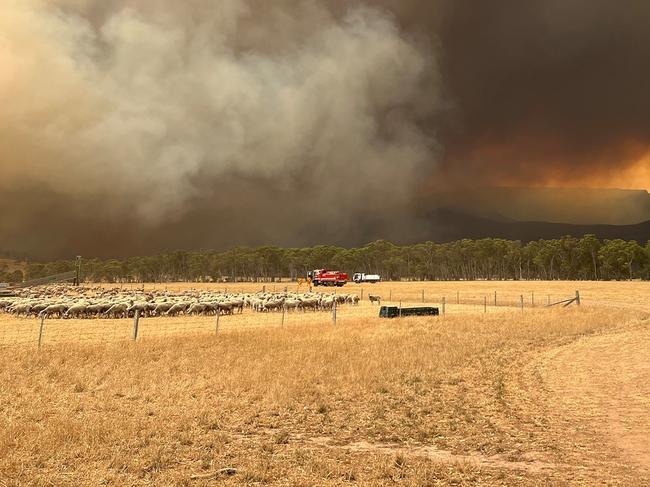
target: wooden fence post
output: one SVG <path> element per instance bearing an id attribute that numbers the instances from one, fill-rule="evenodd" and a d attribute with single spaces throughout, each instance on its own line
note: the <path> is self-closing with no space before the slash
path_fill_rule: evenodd
<path id="1" fill-rule="evenodd" d="M 457 291 L 457 304 L 460 304 L 459 291 Z"/>
<path id="2" fill-rule="evenodd" d="M 360 300 L 363 301 L 363 298 L 364 290 L 365 289 L 361 288 L 361 295 Z"/>
<path id="3" fill-rule="evenodd" d="M 521 310 L 523 313 L 524 309 L 524 298 L 522 294 L 520 297 L 520 302 Z"/>
<path id="4" fill-rule="evenodd" d="M 41 348 L 42 340 L 43 335 L 44 327 L 45 316 L 41 316 L 41 320 L 40 325 L 38 342 L 38 346 L 39 350 Z"/>
<path id="5" fill-rule="evenodd" d="M 487 296 L 484 296 L 484 313 L 488 312 L 487 311 Z"/>
<path id="6" fill-rule="evenodd" d="M 531 292 L 531 306 L 534 307 L 535 307 L 535 299 L 534 292 Z"/>
<path id="7" fill-rule="evenodd" d="M 216 322 L 215 335 L 217 335 L 219 331 L 219 324 L 221 313 L 219 309 L 217 309 L 216 316 Z"/>
<path id="8" fill-rule="evenodd" d="M 335 325 L 336 325 L 337 321 L 337 309 L 336 300 L 334 300 L 332 311 L 332 324 Z"/>
<path id="9" fill-rule="evenodd" d="M 576 290 L 576 296 L 575 300 L 577 305 L 580 306 L 581 304 L 580 296 L 579 291 L 580 290 Z"/>
<path id="10" fill-rule="evenodd" d="M 402 303 L 400 300 L 399 305 L 399 318 L 403 317 L 402 316 Z"/>
<path id="11" fill-rule="evenodd" d="M 284 304 L 282 308 L 282 313 L 281 326 L 283 326 L 285 321 L 286 306 Z"/>
<path id="12" fill-rule="evenodd" d="M 422 303 L 426 302 L 425 301 L 425 292 L 423 288 L 422 293 Z"/>
<path id="13" fill-rule="evenodd" d="M 134 318 L 134 319 L 133 340 L 136 341 L 138 337 L 139 325 L 139 310 L 136 310 Z"/>
<path id="14" fill-rule="evenodd" d="M 389 301 L 392 301 L 392 289 L 390 289 L 389 292 Z"/>
<path id="15" fill-rule="evenodd" d="M 442 314 L 445 315 L 446 313 L 446 297 L 443 296 L 442 301 Z"/>
<path id="16" fill-rule="evenodd" d="M 494 305 L 496 308 L 497 304 L 497 291 L 495 291 L 494 294 Z"/>

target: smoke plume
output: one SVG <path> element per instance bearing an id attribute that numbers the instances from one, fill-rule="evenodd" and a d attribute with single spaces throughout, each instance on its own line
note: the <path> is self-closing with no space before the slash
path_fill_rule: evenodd
<path id="1" fill-rule="evenodd" d="M 256 193 L 232 194 L 225 178 L 254 179 L 283 191 L 309 193 L 309 203 L 342 218 L 354 217 L 356 211 L 403 206 L 420 164 L 432 159 L 433 139 L 417 127 L 418 119 L 435 107 L 437 93 L 433 58 L 405 39 L 387 13 L 360 5 L 336 19 L 320 2 L 305 2 L 290 9 L 287 1 L 257 9 L 256 3 L 237 0 L 183 2 L 172 0 L 107 2 L 59 0 L 10 0 L 0 16 L 4 73 L 0 85 L 7 101 L 1 112 L 0 162 L 5 190 L 29 182 L 63 194 L 102 200 L 107 213 L 133 212 L 147 226 L 184 213 L 190 200 L 206 195 L 206 185 L 235 199 L 257 198 Z M 388 193 L 384 189 L 398 178 L 403 182 Z M 426 95 L 431 100 L 425 107 L 418 103 Z"/>

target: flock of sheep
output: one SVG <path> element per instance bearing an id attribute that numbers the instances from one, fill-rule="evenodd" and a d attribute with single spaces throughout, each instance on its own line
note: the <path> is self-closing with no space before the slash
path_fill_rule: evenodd
<path id="1" fill-rule="evenodd" d="M 124 318 L 133 317 L 137 312 L 140 317 L 229 315 L 236 313 L 242 313 L 245 308 L 260 312 L 325 311 L 344 304 L 358 305 L 359 297 L 355 294 L 303 293 L 282 292 L 232 293 L 192 290 L 176 293 L 164 291 L 123 290 L 116 288 L 106 290 L 96 287 L 75 287 L 56 285 L 22 290 L 17 297 L 0 298 L 0 313 L 9 313 L 18 317 L 37 317 L 65 319 L 112 318 Z"/>

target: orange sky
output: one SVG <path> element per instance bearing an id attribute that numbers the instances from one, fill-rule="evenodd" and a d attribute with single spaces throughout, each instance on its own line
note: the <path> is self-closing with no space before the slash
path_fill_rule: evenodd
<path id="1" fill-rule="evenodd" d="M 616 169 L 598 174 L 585 180 L 584 184 L 590 187 L 597 188 L 637 189 L 650 191 L 650 152 L 637 162 L 637 163 L 626 168 Z M 576 182 L 569 182 L 566 184 L 561 181 L 551 181 L 547 186 L 574 186 Z"/>
<path id="2" fill-rule="evenodd" d="M 650 153 L 649 153 L 633 167 L 627 171 L 623 172 L 620 176 L 620 181 L 618 177 L 614 176 L 610 179 L 609 184 L 625 184 L 632 189 L 645 189 L 650 191 Z M 606 185 L 609 183 L 603 180 L 602 184 Z"/>

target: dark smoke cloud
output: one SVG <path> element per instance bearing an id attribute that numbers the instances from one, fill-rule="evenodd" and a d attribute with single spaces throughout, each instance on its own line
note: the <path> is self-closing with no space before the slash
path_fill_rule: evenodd
<path id="1" fill-rule="evenodd" d="M 327 243 L 356 244 L 379 236 L 403 242 L 433 236 L 416 224 L 427 203 L 421 193 L 452 184 L 592 184 L 650 159 L 650 28 L 650 5 L 646 2 L 612 2 L 601 0 L 508 0 L 492 3 L 451 0 L 297 1 L 209 0 L 6 0 L 0 10 L 0 89 L 6 102 L 0 107 L 0 193 L 4 204 L 0 221 L 0 249 L 38 256 L 124 255 L 170 249 L 269 243 L 288 245 Z"/>
<path id="2" fill-rule="evenodd" d="M 456 102 L 455 125 L 448 126 L 444 139 L 449 164 L 458 165 L 460 175 L 478 171 L 496 183 L 515 182 L 538 184 L 546 181 L 588 183 L 594 177 L 618 172 L 650 155 L 650 95 L 647 88 L 650 82 L 650 34 L 650 3 L 641 1 L 612 2 L 604 0 L 547 0 L 525 1 L 505 0 L 497 3 L 460 1 L 449 2 L 444 21 L 439 31 L 443 41 L 443 74 Z"/>

